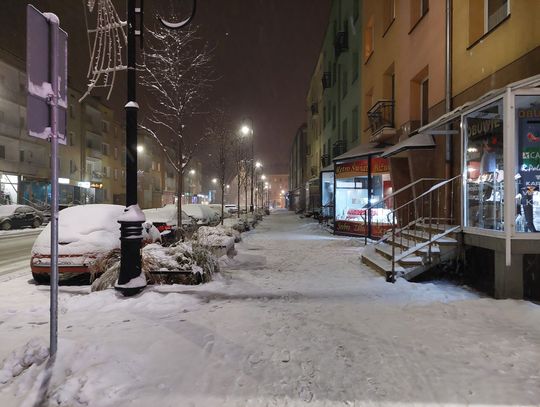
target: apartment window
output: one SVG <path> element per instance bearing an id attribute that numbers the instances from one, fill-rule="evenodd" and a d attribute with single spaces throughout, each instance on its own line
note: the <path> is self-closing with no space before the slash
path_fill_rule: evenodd
<path id="1" fill-rule="evenodd" d="M 383 7 L 383 33 L 387 33 L 386 32 L 395 19 L 395 0 L 384 0 Z"/>
<path id="2" fill-rule="evenodd" d="M 421 115 L 420 118 L 420 122 L 422 126 L 427 124 L 429 120 L 429 81 L 430 80 L 426 79 L 421 82 L 420 87 L 420 111 Z"/>
<path id="3" fill-rule="evenodd" d="M 367 62 L 374 50 L 374 18 L 375 17 L 371 16 L 368 21 L 364 31 L 364 61 Z"/>
<path id="4" fill-rule="evenodd" d="M 509 0 L 484 0 L 484 32 L 487 33 L 501 23 L 510 13 L 510 7 Z"/>
<path id="5" fill-rule="evenodd" d="M 352 135 L 351 139 L 353 142 L 359 139 L 359 114 L 358 107 L 355 107 L 352 111 Z"/>
<path id="6" fill-rule="evenodd" d="M 76 168 L 72 160 L 69 160 L 70 175 L 74 173 L 76 170 Z"/>
<path id="7" fill-rule="evenodd" d="M 106 156 L 110 155 L 109 154 L 109 144 L 105 143 L 102 143 L 102 154 Z"/>
<path id="8" fill-rule="evenodd" d="M 118 170 L 116 167 L 114 170 L 114 180 L 118 180 Z"/>
<path id="9" fill-rule="evenodd" d="M 345 69 L 343 72 L 342 79 L 342 97 L 343 99 L 346 95 L 348 90 L 348 73 Z"/>
<path id="10" fill-rule="evenodd" d="M 5 159 L 5 147 L 4 145 L 0 145 L 0 157 L 1 159 Z"/>
<path id="11" fill-rule="evenodd" d="M 429 0 L 412 0 L 410 4 L 411 6 L 411 32 L 417 24 L 427 13 L 429 9 Z"/>
<path id="12" fill-rule="evenodd" d="M 159 161 L 157 164 L 157 171 L 160 172 L 161 172 L 161 166 Z"/>
<path id="13" fill-rule="evenodd" d="M 108 167 L 104 166 L 103 167 L 103 176 L 108 178 L 110 176 L 110 172 Z"/>
<path id="14" fill-rule="evenodd" d="M 118 157 L 118 147 L 114 147 L 114 159 L 116 159 L 117 161 Z"/>
<path id="15" fill-rule="evenodd" d="M 352 83 L 353 83 L 358 79 L 359 73 L 359 56 L 358 52 L 354 52 L 352 55 Z"/>
<path id="16" fill-rule="evenodd" d="M 153 160 L 151 163 L 151 169 L 153 172 L 156 168 L 156 164 Z"/>
<path id="17" fill-rule="evenodd" d="M 323 127 L 326 127 L 326 125 L 327 111 L 326 106 L 324 106 L 323 109 Z"/>
<path id="18" fill-rule="evenodd" d="M 20 162 L 24 162 L 24 156 L 25 158 L 24 150 L 20 150 L 19 158 Z"/>
<path id="19" fill-rule="evenodd" d="M 358 20 L 360 12 L 360 1 L 358 0 L 353 0 L 353 19 L 354 21 Z"/>
<path id="20" fill-rule="evenodd" d="M 70 131 L 72 132 L 69 132 L 68 139 L 69 146 L 73 146 L 74 144 L 74 132 Z"/>
<path id="21" fill-rule="evenodd" d="M 107 133 L 108 132 L 109 124 L 107 121 L 102 121 L 102 131 L 103 133 Z"/>
<path id="22" fill-rule="evenodd" d="M 336 125 L 336 105 L 333 105 L 332 108 L 332 129 L 335 129 Z"/>

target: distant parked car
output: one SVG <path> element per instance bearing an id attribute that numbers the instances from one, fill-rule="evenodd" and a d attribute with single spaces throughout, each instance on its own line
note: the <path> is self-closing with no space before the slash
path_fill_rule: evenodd
<path id="1" fill-rule="evenodd" d="M 147 209 L 143 210 L 146 218 L 146 221 L 152 223 L 157 228 L 161 235 L 162 241 L 170 243 L 174 241 L 177 227 L 177 206 L 174 204 L 170 204 L 160 208 Z M 183 230 L 189 235 L 193 233 L 197 228 L 197 222 L 183 211 L 182 212 L 182 222 Z"/>
<path id="2" fill-rule="evenodd" d="M 227 211 L 231 214 L 237 213 L 238 211 L 238 206 L 235 204 L 225 204 L 224 206 Z"/>
<path id="3" fill-rule="evenodd" d="M 117 221 L 124 212 L 125 207 L 120 205 L 102 204 L 92 204 L 69 207 L 59 212 L 58 231 L 58 270 L 62 279 L 78 276 L 84 276 L 88 281 L 91 266 L 99 256 L 120 248 L 120 226 Z M 48 224 L 40 234 L 34 243 L 31 253 L 31 269 L 34 280 L 38 283 L 48 283 L 51 269 L 50 224 Z M 145 223 L 142 230 L 143 244 L 160 241 L 160 233 L 151 223 Z"/>
<path id="4" fill-rule="evenodd" d="M 7 230 L 27 227 L 38 228 L 43 222 L 42 215 L 35 209 L 26 205 L 18 205 L 15 204 L 11 205 L 0 205 L 0 230 Z"/>
<path id="5" fill-rule="evenodd" d="M 220 221 L 220 215 L 219 215 L 207 205 L 201 204 L 185 204 L 187 205 L 182 205 L 182 209 L 190 216 L 196 220 L 199 226 L 213 226 L 217 225 Z"/>
<path id="6" fill-rule="evenodd" d="M 221 204 L 209 204 L 208 206 L 213 210 L 217 212 L 218 215 L 221 219 L 222 208 Z M 231 213 L 229 212 L 225 206 L 224 205 L 223 212 L 223 218 L 225 219 L 231 217 Z"/>

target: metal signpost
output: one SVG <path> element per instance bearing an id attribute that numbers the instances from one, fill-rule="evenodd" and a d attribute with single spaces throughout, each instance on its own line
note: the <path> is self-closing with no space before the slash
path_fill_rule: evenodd
<path id="1" fill-rule="evenodd" d="M 35 7 L 27 5 L 27 120 L 28 134 L 33 137 L 50 140 L 51 146 L 51 243 L 50 308 L 50 356 L 54 357 L 57 351 L 58 303 L 58 142 L 66 143 L 67 76 L 67 33 L 59 28 L 59 18 L 51 13 L 41 13 Z"/>

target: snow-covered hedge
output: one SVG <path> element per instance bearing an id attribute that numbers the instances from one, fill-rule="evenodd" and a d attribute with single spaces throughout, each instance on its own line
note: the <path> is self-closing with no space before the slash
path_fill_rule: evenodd
<path id="1" fill-rule="evenodd" d="M 237 238 L 240 239 L 234 233 L 230 228 L 222 227 L 221 226 L 215 227 L 201 226 L 193 236 L 193 239 L 197 244 L 210 250 L 218 257 L 228 253 L 234 248 L 234 244 Z"/>
<path id="2" fill-rule="evenodd" d="M 182 284 L 196 284 L 211 281 L 213 273 L 219 272 L 219 266 L 216 257 L 207 249 L 196 244 L 180 242 L 167 247 L 156 244 L 147 245 L 142 250 L 142 269 L 149 284 L 177 283 Z M 120 250 L 114 250 L 99 258 L 92 268 L 93 275 L 101 275 L 92 285 L 92 290 L 102 290 L 113 286 L 118 277 L 120 266 Z"/>

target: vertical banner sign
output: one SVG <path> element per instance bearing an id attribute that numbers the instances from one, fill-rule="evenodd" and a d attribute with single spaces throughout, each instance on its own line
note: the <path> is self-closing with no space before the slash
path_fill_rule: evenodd
<path id="1" fill-rule="evenodd" d="M 67 34 L 59 28 L 59 21 L 57 16 L 51 13 L 42 13 L 29 4 L 27 10 L 27 120 L 28 134 L 32 137 L 50 140 L 51 146 L 51 229 L 50 246 L 51 250 L 50 273 L 50 357 L 54 358 L 57 352 L 58 302 L 58 142 L 66 143 L 67 76 Z"/>

